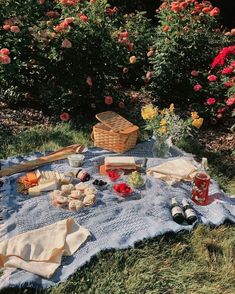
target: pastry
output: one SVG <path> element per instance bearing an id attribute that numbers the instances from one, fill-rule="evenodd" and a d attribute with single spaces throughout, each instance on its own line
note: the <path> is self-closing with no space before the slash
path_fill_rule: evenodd
<path id="1" fill-rule="evenodd" d="M 79 199 L 83 198 L 83 194 L 82 191 L 78 190 L 73 190 L 69 196 L 70 198 L 75 199 Z"/>
<path id="2" fill-rule="evenodd" d="M 83 202 L 79 200 L 76 200 L 76 211 L 80 211 L 83 206 Z"/>
<path id="3" fill-rule="evenodd" d="M 95 194 L 88 194 L 88 196 L 87 194 L 83 200 L 84 207 L 85 206 L 90 206 L 94 204 L 96 199 L 96 198 Z"/>
<path id="4" fill-rule="evenodd" d="M 85 184 L 81 182 L 81 183 L 76 184 L 75 187 L 76 190 L 84 191 L 88 186 Z"/>
<path id="5" fill-rule="evenodd" d="M 69 209 L 70 210 L 76 210 L 76 204 L 77 200 L 71 200 L 69 203 L 69 207 L 68 205 Z"/>
<path id="6" fill-rule="evenodd" d="M 74 191 L 74 186 L 71 184 L 66 184 L 68 185 L 63 185 L 61 186 L 61 190 L 63 193 L 64 194 L 69 194 L 73 189 Z"/>
<path id="7" fill-rule="evenodd" d="M 91 187 L 87 187 L 84 191 L 84 194 L 87 194 L 85 195 L 90 194 L 95 194 L 96 193 L 96 189 L 95 189 Z"/>

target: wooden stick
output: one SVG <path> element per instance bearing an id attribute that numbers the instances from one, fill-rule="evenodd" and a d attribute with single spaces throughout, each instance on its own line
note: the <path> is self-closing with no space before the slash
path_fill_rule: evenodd
<path id="1" fill-rule="evenodd" d="M 0 177 L 7 176 L 24 171 L 30 170 L 49 163 L 67 158 L 69 154 L 77 153 L 81 153 L 83 151 L 84 147 L 83 145 L 79 144 L 75 144 L 60 149 L 47 155 L 37 158 L 39 159 L 23 162 L 19 164 L 0 170 Z"/>

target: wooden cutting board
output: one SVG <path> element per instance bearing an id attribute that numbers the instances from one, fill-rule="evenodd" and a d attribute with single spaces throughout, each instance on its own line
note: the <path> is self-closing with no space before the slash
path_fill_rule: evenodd
<path id="1" fill-rule="evenodd" d="M 70 154 L 76 153 L 80 153 L 84 150 L 84 146 L 80 144 L 75 144 L 60 149 L 47 155 L 40 157 L 35 160 L 28 161 L 20 163 L 21 164 L 14 165 L 8 168 L 3 168 L 0 172 L 0 177 L 8 176 L 17 173 L 34 169 L 46 164 L 56 161 L 64 159 Z"/>

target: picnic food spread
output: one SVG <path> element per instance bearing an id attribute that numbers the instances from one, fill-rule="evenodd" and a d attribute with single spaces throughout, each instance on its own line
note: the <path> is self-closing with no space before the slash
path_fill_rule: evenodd
<path id="1" fill-rule="evenodd" d="M 82 153 L 79 157 L 73 156 L 67 157 L 69 152 L 74 152 L 74 147 L 71 148 L 63 148 L 67 152 L 52 153 L 49 162 L 63 158 L 68 160 L 71 170 L 66 172 L 62 172 L 51 169 L 39 169 L 31 170 L 20 176 L 17 181 L 18 182 L 17 191 L 30 197 L 45 195 L 49 195 L 50 202 L 54 209 L 72 211 L 78 214 L 96 204 L 104 191 L 109 191 L 109 197 L 115 197 L 119 199 L 129 198 L 134 200 L 136 195 L 143 197 L 143 192 L 147 185 L 145 184 L 148 177 L 171 185 L 179 181 L 192 181 L 197 171 L 193 161 L 186 158 L 181 158 L 168 161 L 153 167 L 147 167 L 148 158 L 143 158 L 141 165 L 137 164 L 136 159 L 132 156 L 106 156 L 100 164 L 100 173 L 97 178 L 84 169 L 86 162 L 85 157 Z M 0 258 L 4 259 L 0 262 L 0 266 L 8 267 L 8 266 L 21 268 L 45 277 L 50 278 L 60 264 L 61 256 L 65 253 L 73 254 L 81 244 L 85 242 L 91 233 L 86 229 L 76 224 L 73 220 L 69 219 L 55 223 L 50 226 L 27 232 L 0 243 Z M 193 225 L 198 219 L 197 215 L 190 202 L 186 199 L 182 200 L 182 206 L 174 196 L 169 204 L 172 221 L 185 225 Z M 37 167 L 43 164 L 40 158 L 30 164 L 21 164 L 12 168 L 2 169 L 2 174 L 11 174 L 15 172 L 22 171 L 23 166 L 27 171 L 29 167 Z M 61 243 L 61 234 L 68 235 L 68 239 L 62 238 L 67 243 L 66 248 L 70 247 L 66 253 L 64 250 L 58 251 L 58 258 L 52 260 L 50 254 L 46 254 L 45 251 L 52 251 L 57 247 L 57 242 Z M 36 249 L 32 252 L 30 260 L 22 253 L 27 252 L 23 249 L 29 242 L 33 249 L 40 245 L 43 249 L 40 256 L 36 256 Z M 54 242 L 49 241 L 51 237 L 48 231 L 54 226 L 57 238 Z M 19 245 L 15 246 L 15 242 L 22 239 Z M 80 162 L 71 162 L 71 159 L 75 159 Z M 74 245 L 75 235 L 78 242 Z M 24 243 L 26 236 L 29 241 Z M 48 255 L 41 260 L 41 256 Z M 75 168 L 82 166 L 79 170 Z M 50 247 L 46 245 L 51 242 Z"/>

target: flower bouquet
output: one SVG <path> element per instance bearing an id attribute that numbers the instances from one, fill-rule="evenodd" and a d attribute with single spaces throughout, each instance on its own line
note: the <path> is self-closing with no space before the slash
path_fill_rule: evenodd
<path id="1" fill-rule="evenodd" d="M 192 112 L 191 117 L 185 120 L 175 113 L 174 108 L 174 104 L 172 103 L 169 108 L 165 108 L 161 110 L 151 104 L 146 105 L 142 107 L 141 112 L 141 116 L 146 122 L 145 129 L 151 131 L 155 138 L 156 138 L 156 142 L 153 147 L 153 155 L 157 157 L 167 157 L 168 155 L 169 149 L 172 144 L 172 140 L 175 142 L 180 141 L 188 132 L 189 134 L 191 130 L 190 126 L 192 125 L 198 129 L 202 126 L 203 122 L 203 118 L 199 117 L 198 112 Z"/>

